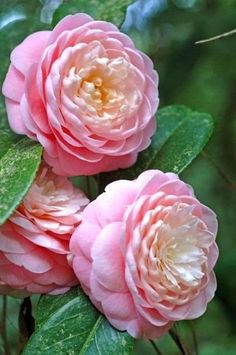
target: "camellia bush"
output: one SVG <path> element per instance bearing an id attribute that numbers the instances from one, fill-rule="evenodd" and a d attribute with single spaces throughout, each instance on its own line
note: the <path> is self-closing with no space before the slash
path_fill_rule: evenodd
<path id="1" fill-rule="evenodd" d="M 24 354 L 132 354 L 136 338 L 155 340 L 169 332 L 183 354 L 187 354 L 176 329 L 175 322 L 198 318 L 204 313 L 216 290 L 216 281 L 213 269 L 218 257 L 218 249 L 215 240 L 217 232 L 217 221 L 215 213 L 196 198 L 193 189 L 178 176 L 202 150 L 212 134 L 214 123 L 209 113 L 195 112 L 189 107 L 173 105 L 159 109 L 159 85 L 158 70 L 147 55 L 136 48 L 132 40 L 119 30 L 130 0 L 116 1 L 79 0 L 65 2 L 53 13 L 45 1 L 44 13 L 53 15 L 50 25 L 28 26 L 28 33 L 17 42 L 12 31 L 13 44 L 7 42 L 9 53 L 3 50 L 5 70 L 2 80 L 2 92 L 4 99 L 1 109 L 0 154 L 0 293 L 23 299 L 20 320 L 28 334 L 20 351 Z M 36 305 L 35 324 L 31 311 L 30 296 L 41 295 Z"/>

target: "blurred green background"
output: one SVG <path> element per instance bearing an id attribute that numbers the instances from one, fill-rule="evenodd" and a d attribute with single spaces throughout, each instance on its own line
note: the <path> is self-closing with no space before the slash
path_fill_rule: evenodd
<path id="1" fill-rule="evenodd" d="M 220 250 L 220 256 L 216 269 L 218 288 L 216 298 L 211 302 L 205 315 L 193 322 L 181 322 L 178 326 L 179 333 L 189 348 L 191 354 L 195 354 L 192 336 L 194 327 L 197 339 L 199 355 L 214 355 L 219 352 L 230 355 L 236 354 L 236 243 L 235 226 L 236 196 L 235 192 L 236 162 L 236 55 L 236 35 L 205 44 L 195 45 L 195 41 L 213 36 L 236 28 L 236 0 L 140 0 L 129 6 L 122 30 L 132 37 L 137 47 L 151 56 L 159 73 L 161 106 L 172 104 L 182 104 L 198 111 L 211 113 L 215 120 L 215 133 L 202 154 L 182 173 L 182 178 L 193 186 L 199 199 L 204 203 L 215 210 L 218 216 L 219 224 L 218 243 Z M 2 83 L 8 64 L 10 51 L 30 32 L 50 27 L 53 11 L 61 4 L 63 0 L 0 0 L 0 79 Z M 12 353 L 16 355 L 18 347 L 18 322 L 17 317 L 21 300 L 8 298 L 7 331 Z M 156 342 L 163 355 L 178 355 L 179 351 L 170 336 L 166 336 Z M 148 342 L 138 340 L 134 354 L 155 354 L 154 347 Z M 74 11 L 76 0 L 65 2 L 71 4 Z M 3 102 L 1 97 L 0 110 L 3 113 Z M 4 353 L 0 339 L 0 355 Z"/>

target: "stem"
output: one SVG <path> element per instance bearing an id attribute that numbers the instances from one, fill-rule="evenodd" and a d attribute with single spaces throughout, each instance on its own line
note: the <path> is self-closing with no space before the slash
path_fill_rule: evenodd
<path id="1" fill-rule="evenodd" d="M 20 339 L 20 346 L 22 350 L 24 346 L 27 341 L 34 331 L 34 328 L 35 324 L 34 319 L 32 315 L 32 306 L 30 297 L 26 297 L 23 301 L 20 308 L 19 319 L 18 318 L 19 323 Z"/>
<path id="2" fill-rule="evenodd" d="M 10 348 L 7 337 L 7 327 L 6 323 L 7 315 L 7 296 L 4 295 L 3 298 L 2 318 L 1 325 L 1 335 L 3 340 L 4 354 L 6 355 L 11 355 Z"/>
<path id="3" fill-rule="evenodd" d="M 236 34 L 236 29 L 230 31 L 216 36 L 206 39 L 195 42 L 195 44 L 201 44 L 209 42 L 223 38 L 231 35 Z"/>
<path id="4" fill-rule="evenodd" d="M 195 352 L 195 355 L 199 355 L 198 345 L 196 332 L 194 326 L 193 322 L 191 321 L 189 321 L 190 329 L 192 334 L 193 344 Z"/>
<path id="5" fill-rule="evenodd" d="M 186 347 L 186 346 L 183 342 L 181 338 L 177 332 L 173 327 L 170 331 L 169 329 L 169 333 L 175 343 L 179 349 L 182 355 L 190 355 L 190 353 Z"/>
<path id="6" fill-rule="evenodd" d="M 101 188 L 100 183 L 100 174 L 97 174 L 95 178 L 96 178 L 98 190 L 98 192 L 100 195 L 103 191 L 104 192 Z"/>
<path id="7" fill-rule="evenodd" d="M 86 176 L 86 180 L 87 190 L 88 196 L 91 200 L 91 191 L 90 180 L 89 176 Z"/>
<path id="8" fill-rule="evenodd" d="M 162 355 L 161 351 L 160 350 L 156 344 L 153 340 L 150 340 L 150 342 L 158 355 Z"/>

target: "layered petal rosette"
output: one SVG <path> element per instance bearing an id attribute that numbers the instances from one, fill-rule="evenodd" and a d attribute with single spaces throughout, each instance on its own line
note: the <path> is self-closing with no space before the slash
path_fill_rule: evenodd
<path id="1" fill-rule="evenodd" d="M 3 87 L 3 93 L 6 98 L 6 105 L 10 126 L 17 133 L 26 135 L 31 138 L 40 142 L 44 148 L 44 157 L 47 163 L 53 167 L 55 173 L 68 176 L 79 175 L 88 175 L 130 166 L 136 161 L 138 153 L 148 147 L 150 139 L 156 128 L 156 121 L 154 116 L 158 105 L 157 73 L 153 69 L 153 64 L 147 56 L 136 49 L 132 41 L 112 24 L 101 21 L 95 21 L 86 14 L 79 14 L 66 17 L 57 24 L 53 31 L 45 31 L 34 33 L 28 37 L 11 52 L 11 63 Z"/>
<path id="2" fill-rule="evenodd" d="M 74 187 L 67 178 L 55 175 L 49 168 L 43 165 L 39 171 L 37 177 L 28 193 L 23 201 L 6 223 L 0 227 L 0 293 L 23 295 L 34 293 L 46 293 L 57 294 L 66 292 L 71 286 L 77 283 L 74 273 L 68 261 L 69 255 L 69 241 L 72 233 L 79 224 L 81 220 L 81 211 L 89 201 L 82 192 Z"/>
<path id="3" fill-rule="evenodd" d="M 179 179 L 177 175 L 156 170 L 151 170 L 143 173 L 134 181 L 121 180 L 112 183 L 106 187 L 105 192 L 87 206 L 82 214 L 82 222 L 73 234 L 70 245 L 74 257 L 73 264 L 74 270 L 82 286 L 93 302 L 106 316 L 113 326 L 121 330 L 127 330 L 133 337 L 140 337 L 155 338 L 160 336 L 170 328 L 174 321 L 195 318 L 203 314 L 209 301 L 213 298 L 216 287 L 216 282 L 213 270 L 218 255 L 218 251 L 215 241 L 217 226 L 216 216 L 212 211 L 197 200 L 191 188 Z"/>

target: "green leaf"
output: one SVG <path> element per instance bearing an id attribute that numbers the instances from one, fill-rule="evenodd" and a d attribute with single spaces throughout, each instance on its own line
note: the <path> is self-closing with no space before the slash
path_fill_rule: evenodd
<path id="1" fill-rule="evenodd" d="M 64 295 L 56 296 L 42 296 L 38 305 L 36 319 L 36 330 L 28 342 L 24 350 L 22 355 L 39 355 L 43 354 L 48 355 L 58 355 L 65 354 L 76 355 L 80 354 L 93 355 L 119 355 L 127 355 L 132 353 L 134 343 L 134 339 L 125 332 L 119 332 L 110 325 L 103 315 L 101 315 L 91 303 L 87 297 L 80 288 L 74 288 Z"/>
<path id="2" fill-rule="evenodd" d="M 112 2 L 109 0 L 72 0 L 62 4 L 56 11 L 54 15 L 53 22 L 54 25 L 61 20 L 64 16 L 81 12 L 87 13 L 97 20 L 103 20 L 111 22 L 120 28 L 124 20 L 127 7 L 134 1 L 132 0 L 113 0 Z"/>
<path id="3" fill-rule="evenodd" d="M 0 131 L 2 131 L 2 129 L 8 128 L 8 123 L 6 110 L 5 105 L 4 99 L 3 95 L 0 94 Z M 1 70 L 0 72 L 0 81 L 1 79 Z M 0 143 L 1 145 L 1 141 L 0 139 Z"/>
<path id="4" fill-rule="evenodd" d="M 3 156 L 8 150 L 18 139 L 16 135 L 8 129 L 4 127 L 5 128 L 0 128 L 0 160 Z"/>
<path id="5" fill-rule="evenodd" d="M 8 123 L 6 110 L 3 97 L 0 94 L 0 160 L 3 156 L 13 144 L 17 142 L 20 138 L 21 137 L 12 132 L 10 128 Z"/>
<path id="6" fill-rule="evenodd" d="M 42 148 L 39 144 L 24 138 L 9 148 L 0 161 L 0 225 L 4 223 L 24 197 L 32 183 L 41 160 Z"/>
<path id="7" fill-rule="evenodd" d="M 209 139 L 213 131 L 214 122 L 210 114 L 194 112 L 190 109 L 183 106 L 169 106 L 159 110 L 157 116 L 158 127 L 156 133 L 152 139 L 152 143 L 149 148 L 139 154 L 138 160 L 134 166 L 128 169 L 116 171 L 112 173 L 101 174 L 100 179 L 101 190 L 110 182 L 119 179 L 135 179 L 142 171 L 150 169 L 159 169 L 165 172 L 170 171 L 178 174 L 182 172 L 201 151 Z"/>

